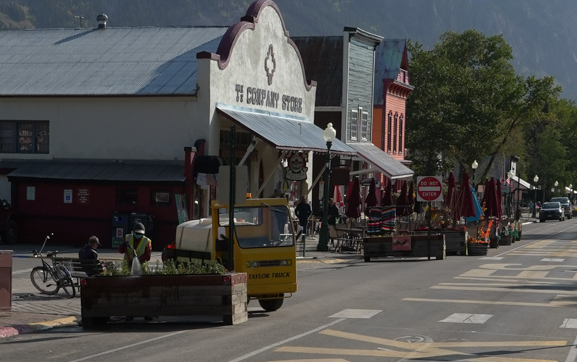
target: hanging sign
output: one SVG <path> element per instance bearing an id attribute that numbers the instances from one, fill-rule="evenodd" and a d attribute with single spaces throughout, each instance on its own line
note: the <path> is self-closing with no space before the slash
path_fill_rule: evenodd
<path id="1" fill-rule="evenodd" d="M 296 181 L 301 181 L 307 179 L 307 173 L 306 175 L 308 169 L 305 165 L 307 160 L 305 154 L 300 152 L 298 152 L 291 155 L 288 160 L 288 166 L 285 168 L 286 172 L 285 178 L 289 180 Z"/>
<path id="2" fill-rule="evenodd" d="M 429 202 L 442 201 L 442 181 L 440 176 L 422 176 L 417 178 L 417 186 L 416 190 L 417 196 L 417 201 L 422 202 Z"/>

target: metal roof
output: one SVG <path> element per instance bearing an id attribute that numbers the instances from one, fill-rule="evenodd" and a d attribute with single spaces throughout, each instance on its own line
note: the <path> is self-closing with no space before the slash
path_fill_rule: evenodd
<path id="1" fill-rule="evenodd" d="M 375 51 L 375 81 L 374 104 L 377 105 L 381 105 L 384 103 L 383 96 L 383 79 L 389 79 L 396 80 L 402 64 L 406 43 L 406 39 L 388 39 L 381 42 Z"/>
<path id="2" fill-rule="evenodd" d="M 317 82 L 317 86 L 315 107 L 332 106 L 340 107 L 342 103 L 343 63 L 343 36 L 311 36 L 309 37 L 292 37 L 300 52 L 304 66 L 306 76 L 308 81 L 313 80 Z"/>
<path id="3" fill-rule="evenodd" d="M 415 173 L 399 161 L 395 159 L 371 143 L 367 142 L 365 143 L 348 143 L 348 145 L 355 149 L 361 158 L 378 169 L 390 179 L 411 179 Z"/>
<path id="4" fill-rule="evenodd" d="M 106 163 L 45 162 L 23 162 L 19 164 L 11 162 L 10 167 L 17 167 L 17 169 L 7 174 L 9 180 L 13 178 L 38 179 L 64 180 L 71 181 L 114 181 L 137 182 L 184 182 L 186 179 L 184 175 L 184 165 L 180 164 L 150 164 L 144 163 L 132 164 L 116 163 L 112 164 Z"/>
<path id="5" fill-rule="evenodd" d="M 0 96 L 75 96 L 98 95 L 106 96 L 121 95 L 194 95 L 197 90 L 197 63 L 196 54 L 202 51 L 215 52 L 227 27 L 133 28 L 108 28 L 102 29 L 62 29 L 0 30 Z"/>
<path id="6" fill-rule="evenodd" d="M 247 129 L 256 136 L 280 150 L 311 151 L 326 152 L 327 146 L 323 136 L 323 130 L 308 120 L 291 118 L 287 116 L 277 115 L 266 113 L 252 112 L 228 108 L 223 106 L 217 106 L 219 112 L 223 114 L 236 123 Z M 331 148 L 331 152 L 336 154 L 351 155 L 356 154 L 356 151 L 340 140 L 336 139 L 332 142 Z"/>

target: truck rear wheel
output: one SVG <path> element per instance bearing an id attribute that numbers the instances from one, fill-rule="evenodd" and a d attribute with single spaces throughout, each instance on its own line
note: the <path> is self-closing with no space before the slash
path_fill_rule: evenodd
<path id="1" fill-rule="evenodd" d="M 281 293 L 280 298 L 272 299 L 259 299 L 259 303 L 262 308 L 266 311 L 275 311 L 279 309 L 282 305 L 284 300 L 283 296 L 285 296 Z"/>
<path id="2" fill-rule="evenodd" d="M 4 230 L 1 231 L 0 235 L 3 244 L 14 244 L 17 242 L 18 238 L 18 228 L 17 223 L 13 220 L 9 220 Z"/>

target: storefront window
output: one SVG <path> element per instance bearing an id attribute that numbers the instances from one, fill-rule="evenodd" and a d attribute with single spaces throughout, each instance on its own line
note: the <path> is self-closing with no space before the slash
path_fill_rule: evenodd
<path id="1" fill-rule="evenodd" d="M 49 153 L 49 122 L 45 121 L 0 121 L 0 152 L 5 153 Z"/>
<path id="2" fill-rule="evenodd" d="M 116 197 L 116 201 L 117 205 L 136 205 L 138 202 L 138 189 L 136 188 L 118 188 L 117 190 Z"/>

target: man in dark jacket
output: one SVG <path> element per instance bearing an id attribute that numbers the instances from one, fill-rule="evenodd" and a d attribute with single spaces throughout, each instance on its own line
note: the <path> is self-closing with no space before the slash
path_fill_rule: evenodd
<path id="1" fill-rule="evenodd" d="M 302 195 L 300 202 L 295 209 L 295 215 L 299 220 L 299 225 L 303 228 L 298 230 L 297 236 L 297 240 L 300 236 L 302 232 L 306 237 L 306 235 L 308 220 L 312 212 L 310 205 L 306 201 L 306 197 Z"/>
<path id="2" fill-rule="evenodd" d="M 100 245 L 98 237 L 94 236 L 89 237 L 88 243 L 84 247 L 80 249 L 78 255 L 79 255 L 79 259 L 83 260 L 83 267 L 85 262 L 86 264 L 84 270 L 88 276 L 91 276 L 97 274 L 96 269 L 93 265 L 98 265 L 99 261 L 97 249 Z"/>

